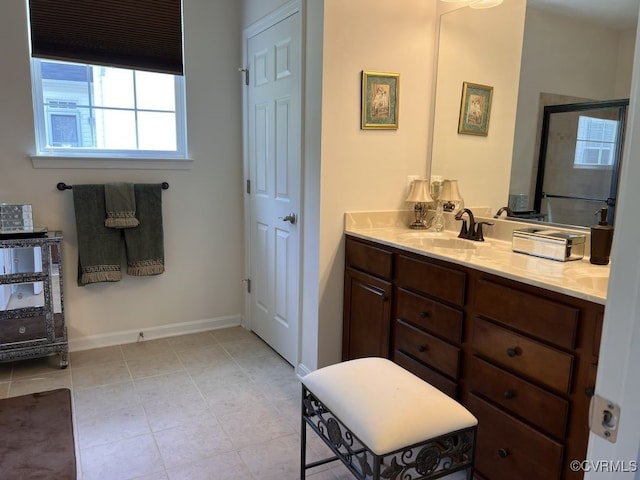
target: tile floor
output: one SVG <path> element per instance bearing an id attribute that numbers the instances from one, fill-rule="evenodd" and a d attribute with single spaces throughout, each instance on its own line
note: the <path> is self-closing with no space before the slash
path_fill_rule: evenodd
<path id="1" fill-rule="evenodd" d="M 57 356 L 0 365 L 0 398 L 65 387 L 72 389 L 78 480 L 201 480 L 299 480 L 300 383 L 292 368 L 254 334 L 240 327 L 71 353 L 69 369 L 60 370 Z M 346 480 L 352 478 L 344 467 L 334 463 L 313 469 L 306 475 L 309 480 Z M 313 460 L 329 456 L 331 452 L 313 435 L 309 435 L 308 457 Z"/>

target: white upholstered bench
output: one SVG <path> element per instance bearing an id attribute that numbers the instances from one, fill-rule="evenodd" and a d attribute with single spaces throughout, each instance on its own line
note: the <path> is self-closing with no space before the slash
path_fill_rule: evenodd
<path id="1" fill-rule="evenodd" d="M 302 378 L 301 479 L 306 478 L 306 470 L 340 459 L 356 478 L 363 480 L 395 479 L 410 480 L 435 479 L 457 472 L 465 472 L 467 480 L 472 478 L 477 421 L 475 417 L 456 401 L 391 361 L 383 358 L 371 357 L 348 361 L 322 368 L 310 373 Z M 307 424 L 327 445 L 336 456 L 310 463 L 306 463 L 306 444 Z"/>

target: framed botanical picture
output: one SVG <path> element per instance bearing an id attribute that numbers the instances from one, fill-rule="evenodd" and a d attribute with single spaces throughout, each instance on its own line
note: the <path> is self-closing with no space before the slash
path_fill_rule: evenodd
<path id="1" fill-rule="evenodd" d="M 367 71 L 362 71 L 362 80 L 361 129 L 398 129 L 399 90 L 399 74 L 395 73 L 391 73 Z"/>
<path id="2" fill-rule="evenodd" d="M 458 133 L 475 135 L 488 136 L 488 131 L 492 99 L 493 87 L 466 82 L 463 82 L 462 96 L 458 129 Z"/>

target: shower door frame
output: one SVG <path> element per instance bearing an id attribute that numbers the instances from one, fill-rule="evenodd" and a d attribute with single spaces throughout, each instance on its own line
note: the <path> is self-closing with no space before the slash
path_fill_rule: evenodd
<path id="1" fill-rule="evenodd" d="M 586 102 L 544 106 L 540 148 L 533 207 L 536 212 L 541 213 L 542 202 L 543 198 L 562 198 L 606 203 L 608 207 L 608 222 L 612 225 L 614 219 L 619 177 L 627 115 L 627 110 L 629 106 L 629 99 L 622 99 L 592 102 Z M 543 188 L 550 127 L 551 115 L 557 113 L 563 113 L 619 108 L 618 119 L 620 125 L 617 134 L 612 171 L 612 177 L 608 199 L 601 199 L 547 194 Z"/>

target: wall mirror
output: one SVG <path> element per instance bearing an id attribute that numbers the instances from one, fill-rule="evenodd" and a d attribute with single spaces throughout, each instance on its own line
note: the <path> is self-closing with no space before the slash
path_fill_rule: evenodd
<path id="1" fill-rule="evenodd" d="M 499 68 L 489 65 L 495 73 L 482 71 L 483 64 L 477 65 L 472 77 L 463 80 L 482 82 L 477 78 L 485 76 L 485 84 L 494 85 L 494 104 L 488 138 L 471 140 L 462 135 L 451 135 L 451 125 L 444 125 L 441 90 L 447 90 L 447 79 L 442 77 L 457 61 L 452 55 L 451 39 L 464 34 L 474 15 L 477 25 L 486 24 L 488 29 L 480 39 L 492 37 L 497 29 L 488 19 L 486 11 L 463 8 L 441 14 L 440 24 L 431 173 L 459 180 L 463 197 L 467 191 L 471 201 L 464 200 L 467 205 L 487 206 L 494 211 L 508 204 L 524 212 L 535 212 L 536 186 L 545 106 L 620 100 L 629 98 L 638 14 L 640 0 L 621 0 L 614 2 L 591 0 L 523 0 L 522 24 L 519 28 L 509 27 L 513 36 L 509 42 L 502 38 L 503 48 L 519 48 L 515 75 L 506 64 Z M 585 226 L 593 223 L 597 217 L 568 215 L 549 219 L 546 212 L 533 218 L 574 226 Z M 510 7 L 510 2 L 494 8 L 494 16 L 502 15 L 501 22 L 507 26 L 506 13 L 498 11 Z M 593 203 L 581 209 L 595 211 L 603 205 Z M 591 172 L 596 177 L 605 170 L 599 167 Z M 449 99 L 448 110 L 452 108 L 454 99 Z M 580 172 L 584 174 L 588 167 L 581 165 Z M 478 171 L 478 159 L 481 159 L 482 171 Z M 577 189 L 575 195 L 587 197 Z M 500 52 L 492 51 L 491 55 L 500 56 Z M 514 104 L 513 112 L 506 107 Z M 563 209 L 570 210 L 571 206 L 563 205 Z M 576 186 L 583 179 L 573 181 Z"/>

